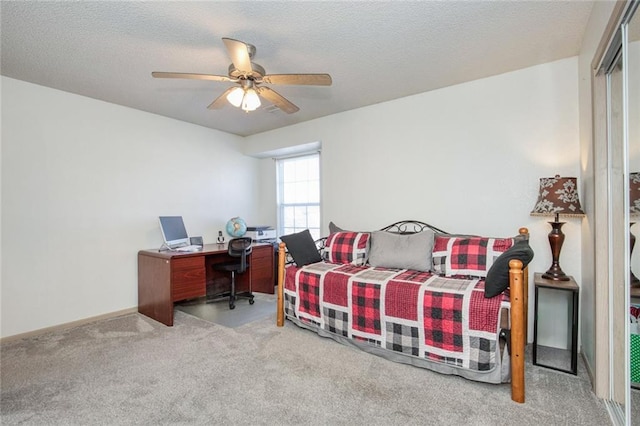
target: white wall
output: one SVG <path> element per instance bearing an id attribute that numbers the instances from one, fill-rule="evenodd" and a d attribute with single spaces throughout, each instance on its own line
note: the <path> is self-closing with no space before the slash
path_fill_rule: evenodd
<path id="1" fill-rule="evenodd" d="M 228 217 L 239 215 L 256 224 L 275 224 L 275 173 L 272 159 L 257 160 L 241 155 L 238 146 L 249 156 L 318 140 L 322 141 L 323 228 L 332 220 L 345 228 L 376 229 L 398 220 L 410 218 L 426 221 L 451 232 L 502 236 L 515 234 L 520 226 L 528 226 L 536 256 L 529 270 L 545 271 L 552 262 L 547 237 L 550 228 L 545 219 L 528 216 L 536 199 L 538 178 L 555 174 L 579 176 L 578 57 L 563 60 L 342 113 L 243 139 L 224 133 L 2 77 L 2 252 L 2 337 L 137 306 L 136 252 L 141 248 L 158 246 L 161 241 L 156 219 L 159 214 L 183 214 L 189 232 L 211 242 Z M 563 269 L 581 282 L 581 219 L 569 219 L 563 230 L 567 236 L 560 261 Z M 541 343 L 565 348 L 568 337 L 557 323 L 540 329 Z M 568 317 L 564 302 L 543 303 L 541 314 L 563 321 Z M 239 183 L 229 176 L 237 167 L 248 172 Z M 191 167 L 170 171 L 175 162 Z"/>
<path id="2" fill-rule="evenodd" d="M 240 215 L 250 222 L 260 220 L 256 199 L 258 160 L 243 155 L 239 148 L 240 137 L 151 114 L 7 78 L 2 77 L 2 227 L 1 337 L 9 336 L 137 306 L 137 250 L 160 246 L 162 240 L 157 217 L 161 215 L 183 215 L 189 235 L 204 235 L 205 242 L 214 242 L 218 232 L 230 217 Z"/>
<path id="3" fill-rule="evenodd" d="M 245 153 L 255 155 L 293 145 L 321 140 L 323 224 L 325 231 L 330 220 L 344 228 L 372 230 L 402 219 L 423 220 L 449 232 L 504 236 L 514 235 L 521 226 L 529 227 L 535 258 L 529 271 L 545 271 L 552 262 L 547 235 L 551 229 L 544 218 L 529 216 L 537 197 L 539 178 L 556 175 L 580 176 L 578 109 L 578 59 L 575 57 L 346 112 L 245 138 Z M 541 305 L 541 315 L 557 319 L 540 329 L 540 343 L 560 347 L 567 347 L 568 335 L 558 322 L 568 321 L 567 304 L 562 299 Z M 581 219 L 568 218 L 563 230 L 567 234 L 560 261 L 565 272 L 581 280 Z M 266 165 L 270 160 L 263 160 L 263 182 L 274 180 L 272 168 Z M 270 220 L 275 223 L 274 208 Z"/>

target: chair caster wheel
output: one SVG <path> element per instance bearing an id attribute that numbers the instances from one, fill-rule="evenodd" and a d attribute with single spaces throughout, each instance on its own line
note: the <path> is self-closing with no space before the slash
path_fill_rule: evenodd
<path id="1" fill-rule="evenodd" d="M 253 298 L 249 299 L 249 304 L 252 305 L 255 303 Z"/>
<path id="2" fill-rule="evenodd" d="M 230 304 L 229 307 L 230 311 L 231 310 L 235 309 L 235 304 Z"/>

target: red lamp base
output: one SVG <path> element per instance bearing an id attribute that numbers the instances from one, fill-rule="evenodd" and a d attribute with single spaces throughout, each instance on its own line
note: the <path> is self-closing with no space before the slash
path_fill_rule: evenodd
<path id="1" fill-rule="evenodd" d="M 559 267 L 558 270 L 551 269 L 554 267 L 552 267 L 542 275 L 542 278 L 547 279 L 561 281 L 569 281 L 570 279 Z"/>
<path id="2" fill-rule="evenodd" d="M 560 253 L 564 240 L 565 236 L 562 232 L 561 229 L 565 222 L 558 222 L 558 215 L 556 215 L 556 220 L 548 223 L 553 227 L 551 231 L 548 235 L 549 242 L 551 247 L 552 257 L 552 265 L 542 276 L 542 278 L 560 281 L 567 281 L 570 279 L 562 270 L 559 264 Z"/>
<path id="3" fill-rule="evenodd" d="M 633 256 L 633 252 L 636 241 L 636 239 L 635 235 L 631 232 L 630 233 L 629 238 L 630 246 L 630 263 Z M 635 275 L 631 269 L 630 272 L 630 283 L 632 287 L 636 287 L 640 286 L 640 279 L 638 279 Z M 630 225 L 630 229 L 635 223 L 635 222 L 631 222 Z"/>

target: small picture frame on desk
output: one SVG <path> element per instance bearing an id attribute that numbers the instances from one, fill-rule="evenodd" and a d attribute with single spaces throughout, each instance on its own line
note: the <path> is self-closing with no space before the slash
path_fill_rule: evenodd
<path id="1" fill-rule="evenodd" d="M 195 236 L 197 237 L 190 237 L 190 245 L 203 246 L 203 237 L 199 236 Z"/>

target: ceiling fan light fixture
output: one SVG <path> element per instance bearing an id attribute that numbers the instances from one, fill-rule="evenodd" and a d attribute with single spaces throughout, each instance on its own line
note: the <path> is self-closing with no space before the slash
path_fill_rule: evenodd
<path id="1" fill-rule="evenodd" d="M 228 76 L 177 72 L 152 72 L 152 78 L 175 78 L 201 80 L 230 83 L 235 83 L 239 85 L 228 88 L 206 107 L 211 110 L 220 110 L 228 102 L 235 107 L 247 112 L 256 111 L 261 105 L 261 97 L 265 99 L 275 107 L 288 114 L 298 112 L 299 108 L 277 92 L 262 84 L 306 85 L 319 86 L 330 86 L 332 82 L 331 76 L 327 74 L 267 74 L 262 66 L 252 61 L 256 51 L 255 46 L 235 39 L 224 37 L 223 40 L 232 62 L 228 68 Z"/>
<path id="2" fill-rule="evenodd" d="M 256 110 L 262 104 L 256 91 L 252 88 L 248 88 L 246 92 L 242 101 L 242 109 L 247 112 Z"/>
<path id="3" fill-rule="evenodd" d="M 243 98 L 245 94 L 244 89 L 240 87 L 236 87 L 227 95 L 227 99 L 229 103 L 236 107 L 240 107 L 242 104 Z"/>

